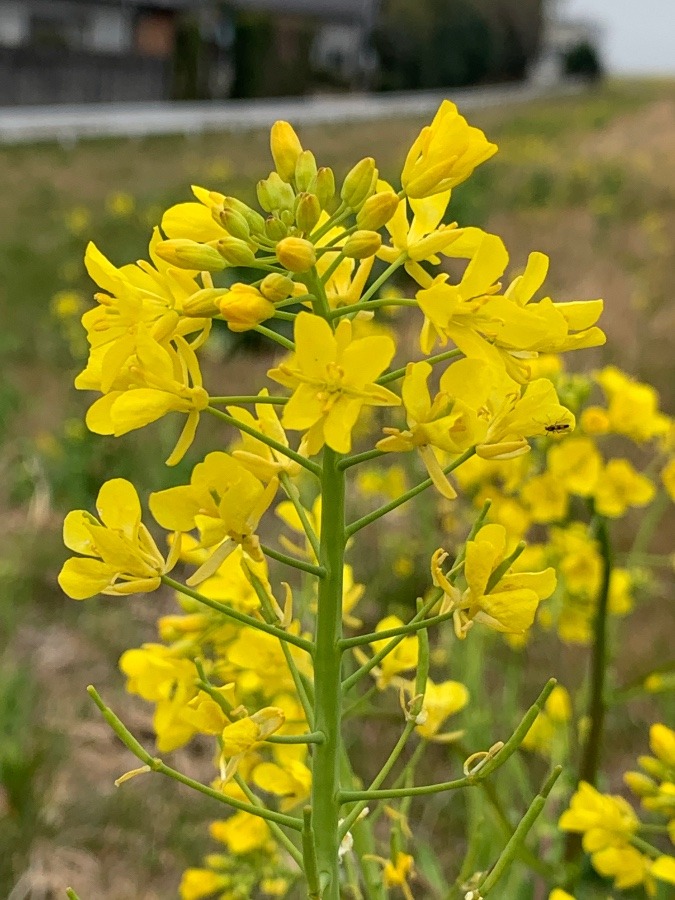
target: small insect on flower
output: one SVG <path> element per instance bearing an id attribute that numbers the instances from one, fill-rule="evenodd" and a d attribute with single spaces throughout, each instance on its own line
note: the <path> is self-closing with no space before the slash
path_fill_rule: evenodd
<path id="1" fill-rule="evenodd" d="M 549 433 L 562 433 L 570 430 L 570 423 L 555 423 L 544 426 L 544 430 Z"/>

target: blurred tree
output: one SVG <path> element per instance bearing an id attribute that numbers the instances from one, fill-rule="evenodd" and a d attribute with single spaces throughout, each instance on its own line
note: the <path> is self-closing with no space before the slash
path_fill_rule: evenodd
<path id="1" fill-rule="evenodd" d="M 543 0 L 384 0 L 374 38 L 381 65 L 381 87 L 386 90 L 418 89 L 468 85 L 482 82 L 518 79 L 524 77 L 528 63 L 537 53 L 540 38 Z"/>
<path id="2" fill-rule="evenodd" d="M 603 66 L 597 48 L 587 41 L 583 41 L 570 48 L 564 55 L 564 71 L 566 75 L 579 77 L 592 81 L 600 79 L 603 74 Z"/>

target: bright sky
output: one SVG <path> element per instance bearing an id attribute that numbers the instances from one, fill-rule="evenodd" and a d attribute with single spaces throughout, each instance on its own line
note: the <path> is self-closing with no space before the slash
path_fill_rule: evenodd
<path id="1" fill-rule="evenodd" d="M 599 21 L 603 28 L 603 49 L 608 69 L 614 73 L 675 74 L 675 0 L 561 0 L 560 5 L 562 14 L 570 17 L 593 18 Z"/>

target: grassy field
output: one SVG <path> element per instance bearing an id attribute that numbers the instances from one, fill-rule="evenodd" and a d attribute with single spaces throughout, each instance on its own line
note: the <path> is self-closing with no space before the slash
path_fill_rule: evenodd
<path id="1" fill-rule="evenodd" d="M 168 805 L 174 786 L 140 780 L 117 792 L 110 776 L 129 768 L 129 757 L 90 706 L 84 687 L 93 681 L 147 745 L 153 740 L 147 707 L 125 696 L 115 666 L 122 649 L 153 638 L 158 606 L 142 598 L 123 603 L 95 600 L 81 606 L 62 597 L 54 582 L 61 560 L 60 525 L 65 509 L 90 504 L 104 478 L 134 474 L 135 482 L 159 487 L 153 461 L 171 445 L 173 426 L 158 426 L 120 441 L 88 437 L 81 424 L 85 403 L 70 386 L 85 349 L 77 321 L 92 292 L 81 261 L 86 241 L 92 238 L 116 265 L 144 256 L 150 231 L 167 205 L 188 198 L 192 182 L 252 200 L 255 181 L 270 170 L 266 133 L 247 134 L 84 142 L 78 145 L 0 148 L 0 469 L 0 506 L 4 523 L 0 567 L 0 848 L 0 896 L 7 896 L 18 881 L 26 889 L 16 897 L 59 897 L 66 884 L 75 881 L 83 898 L 156 900 L 174 895 L 182 867 L 197 863 L 211 807 L 191 797 L 180 808 Z M 675 327 L 672 276 L 675 260 L 675 82 L 609 84 L 582 96 L 479 112 L 469 117 L 500 145 L 500 154 L 454 193 L 451 211 L 460 224 L 478 224 L 503 235 L 516 269 L 534 248 L 552 255 L 549 287 L 556 300 L 605 296 L 608 346 L 582 354 L 584 368 L 612 361 L 660 388 L 665 409 L 672 414 L 673 334 Z M 414 120 L 301 129 L 302 142 L 339 175 L 364 154 L 375 154 L 383 177 L 396 180 L 406 148 L 422 123 Z M 642 670 L 647 646 L 656 662 L 665 661 L 668 649 L 667 614 L 657 602 L 629 645 L 621 667 L 626 680 Z M 244 345 L 232 346 L 224 334 L 209 363 L 243 394 L 250 390 L 266 363 Z M 176 766 L 196 777 L 211 777 L 211 759 L 199 742 L 176 754 Z"/>

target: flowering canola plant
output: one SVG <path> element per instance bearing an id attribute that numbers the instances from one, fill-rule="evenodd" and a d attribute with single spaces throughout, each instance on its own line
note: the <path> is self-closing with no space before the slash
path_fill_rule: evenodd
<path id="1" fill-rule="evenodd" d="M 142 520 L 140 498 L 128 480 L 111 479 L 99 491 L 97 518 L 82 509 L 68 514 L 64 542 L 73 553 L 58 576 L 62 589 L 74 599 L 172 589 L 181 611 L 158 620 L 160 642 L 128 650 L 119 662 L 130 692 L 153 704 L 158 751 L 168 753 L 202 734 L 213 744 L 214 776 L 209 785 L 188 777 L 146 751 L 91 687 L 89 691 L 113 729 L 143 764 L 117 781 L 153 770 L 189 786 L 234 812 L 210 827 L 222 849 L 182 876 L 182 899 L 301 895 L 316 898 L 412 896 L 418 874 L 408 812 L 413 798 L 480 786 L 522 746 L 550 758 L 570 716 L 567 694 L 551 680 L 506 739 L 467 748 L 462 772 L 441 783 L 417 784 L 416 763 L 430 743 L 455 745 L 463 733 L 447 723 L 471 701 L 466 684 L 431 674 L 435 635 L 468 643 L 484 628 L 522 646 L 535 623 L 557 628 L 563 640 L 588 641 L 598 601 L 620 613 L 629 603 L 631 572 L 607 568 L 607 520 L 651 501 L 655 485 L 625 458 L 604 460 L 596 446 L 598 435 L 620 434 L 634 441 L 668 440 L 671 426 L 650 389 L 609 368 L 595 376 L 609 405 L 581 408 L 594 383 L 565 378 L 558 355 L 600 345 L 602 301 L 535 300 L 547 274 L 548 258 L 532 252 L 521 275 L 503 282 L 510 258 L 499 236 L 445 221 L 453 190 L 497 149 L 446 100 L 409 149 L 397 187 L 381 179 L 373 158 L 360 159 L 337 187 L 333 170 L 319 165 L 286 121 L 271 127 L 273 172 L 257 184 L 258 210 L 230 196 L 195 186 L 195 199 L 169 208 L 150 240 L 150 261 L 117 268 L 91 243 L 85 253 L 88 272 L 101 289 L 94 308 L 83 315 L 90 356 L 75 386 L 97 394 L 85 418 L 92 432 L 120 436 L 176 412 L 185 419 L 167 465 L 176 465 L 189 452 L 204 416 L 224 426 L 232 444 L 205 454 L 187 482 L 150 494 L 149 512 L 168 535 L 165 555 Z M 425 491 L 453 505 L 461 492 L 477 511 L 459 546 L 430 554 L 427 590 L 407 620 L 388 614 L 369 633 L 353 610 L 369 590 L 354 580 L 361 531 Z M 216 395 L 203 381 L 199 355 L 216 319 L 234 332 L 257 331 L 278 355 L 257 395 Z M 628 883 L 610 851 L 629 845 L 639 826 L 630 808 L 582 783 L 560 828 L 582 832 L 597 871 Z M 472 869 L 471 856 L 444 875 L 452 895 L 477 900 L 490 895 L 516 858 L 532 863 L 525 841 L 562 769 L 556 765 L 529 804 L 484 869 Z M 394 691 L 400 698 L 399 738 L 381 757 L 379 772 L 366 783 L 345 739 L 345 724 L 364 698 Z M 639 781 L 645 805 L 667 809 L 673 749 L 659 730 L 653 738 L 660 769 Z M 406 458 L 419 454 L 428 475 L 412 487 L 392 465 L 386 477 L 374 475 L 368 464 Z M 390 312 L 406 314 L 417 330 L 420 358 L 406 360 L 407 349 L 388 326 Z M 386 503 L 356 517 L 350 483 L 389 496 Z M 552 897 L 566 897 L 574 879 L 563 865 L 545 864 Z M 576 497 L 593 503 L 593 535 L 566 515 Z M 642 877 L 646 884 L 673 873 L 663 853 Z M 546 541 L 527 548 L 520 540 L 532 523 L 546 527 Z M 448 256 L 464 261 L 464 273 L 455 281 L 442 267 Z M 406 273 L 411 297 L 387 288 L 392 278 Z M 672 462 L 665 463 L 664 486 L 673 492 Z M 273 546 L 275 514 L 287 529 Z M 278 566 L 287 567 L 288 582 L 277 583 Z"/>

